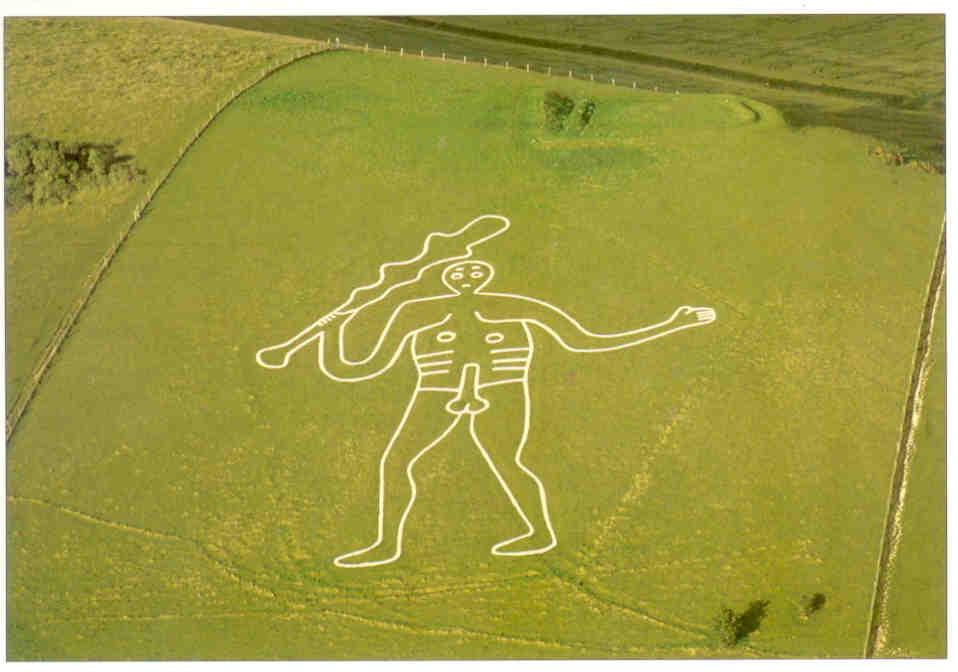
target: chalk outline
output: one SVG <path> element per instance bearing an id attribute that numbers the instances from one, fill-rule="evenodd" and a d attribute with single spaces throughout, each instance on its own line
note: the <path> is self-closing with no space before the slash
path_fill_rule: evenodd
<path id="1" fill-rule="evenodd" d="M 548 332 L 565 350 L 576 353 L 613 351 L 642 344 L 685 329 L 707 325 L 717 318 L 713 308 L 679 306 L 667 320 L 638 329 L 608 334 L 595 333 L 585 328 L 570 315 L 553 304 L 523 295 L 481 291 L 495 276 L 495 268 L 487 262 L 474 260 L 489 269 L 489 277 L 472 293 L 527 301 L 545 307 L 566 319 L 569 324 L 589 339 L 615 339 L 652 332 L 674 322 L 681 315 L 695 314 L 696 320 L 646 337 L 607 347 L 578 348 L 570 345 L 550 326 L 541 320 L 519 318 L 489 319 L 474 311 L 475 318 L 484 323 L 520 323 L 527 335 L 529 346 L 491 349 L 490 354 L 528 352 L 527 356 L 512 359 L 525 362 L 523 366 L 490 366 L 493 371 L 522 371 L 522 376 L 488 383 L 475 383 L 476 390 L 496 385 L 522 383 L 524 403 L 523 431 L 513 460 L 537 485 L 543 517 L 552 542 L 543 547 L 519 551 L 501 551 L 502 547 L 535 535 L 536 529 L 520 505 L 476 433 L 475 424 L 476 413 L 468 410 L 454 414 L 454 420 L 407 463 L 406 474 L 412 490 L 397 527 L 396 551 L 390 558 L 354 563 L 345 562 L 350 558 L 361 555 L 380 546 L 384 540 L 385 491 L 385 464 L 397 439 L 401 434 L 420 393 L 426 391 L 461 392 L 469 367 L 479 368 L 478 362 L 463 363 L 460 387 L 429 387 L 422 384 L 423 378 L 431 375 L 448 373 L 448 370 L 422 371 L 423 358 L 452 354 L 454 349 L 413 355 L 417 370 L 417 385 L 409 402 L 381 457 L 377 540 L 372 545 L 337 556 L 333 562 L 340 568 L 359 568 L 389 564 L 401 558 L 405 524 L 419 493 L 411 470 L 418 460 L 448 436 L 459 423 L 463 415 L 470 415 L 469 428 L 470 435 L 518 514 L 529 529 L 525 533 L 497 543 L 491 549 L 492 554 L 500 556 L 524 556 L 542 554 L 558 546 L 549 511 L 545 484 L 520 460 L 528 438 L 531 415 L 528 375 L 536 345 L 528 325 L 533 324 Z M 473 247 L 506 231 L 512 225 L 508 219 L 499 215 L 481 215 L 453 233 L 432 232 L 428 235 L 419 254 L 405 262 L 388 262 L 380 266 L 378 281 L 354 289 L 344 303 L 283 343 L 259 350 L 256 354 L 257 363 L 268 369 L 284 368 L 295 353 L 313 341 L 319 341 L 318 365 L 324 375 L 337 382 L 360 382 L 380 376 L 395 364 L 411 340 L 415 341 L 419 333 L 445 324 L 453 314 L 409 332 L 401 339 L 393 354 L 379 370 L 367 375 L 352 377 L 337 376 L 328 369 L 325 362 L 325 329 L 289 349 L 280 365 L 267 365 L 261 357 L 264 353 L 291 345 L 314 329 L 328 325 L 341 315 L 348 315 L 339 327 L 338 358 L 346 366 L 366 364 L 379 354 L 387 334 L 402 309 L 410 304 L 460 296 L 462 292 L 452 287 L 453 293 L 404 301 L 392 311 L 369 355 L 362 360 L 350 360 L 345 356 L 343 331 L 352 318 L 364 308 L 384 300 L 394 289 L 418 281 L 426 270 L 440 264 L 447 264 L 442 277 L 455 265 L 471 258 Z M 485 217 L 499 219 L 505 226 L 482 238 L 466 245 L 467 253 L 431 262 L 420 269 L 413 278 L 390 286 L 380 296 L 346 312 L 341 312 L 363 289 L 372 289 L 383 282 L 387 268 L 420 260 L 429 250 L 429 242 L 434 236 L 455 237 Z"/>
<path id="2" fill-rule="evenodd" d="M 393 290 L 419 281 L 427 270 L 438 265 L 472 258 L 473 248 L 507 231 L 511 226 L 510 219 L 496 214 L 485 214 L 477 217 L 452 233 L 432 232 L 428 234 L 419 253 L 408 260 L 387 262 L 379 266 L 377 281 L 354 288 L 344 302 L 286 341 L 282 343 L 260 349 L 256 354 L 256 362 L 265 368 L 274 369 L 285 368 L 294 354 L 322 336 L 322 331 L 306 338 L 313 331 L 328 324 L 343 315 L 354 316 L 363 309 L 386 298 Z M 460 255 L 438 259 L 423 266 L 413 278 L 390 286 L 382 295 L 355 308 L 346 309 L 359 292 L 377 287 L 385 280 L 387 268 L 413 263 L 421 259 L 429 252 L 432 240 L 437 237 L 444 238 L 454 238 L 462 234 L 473 225 L 484 219 L 496 219 L 503 223 L 501 228 L 479 239 L 466 244 L 466 252 Z M 300 339 L 304 340 L 287 351 L 281 364 L 275 365 L 266 363 L 262 357 L 265 353 L 291 346 Z"/>

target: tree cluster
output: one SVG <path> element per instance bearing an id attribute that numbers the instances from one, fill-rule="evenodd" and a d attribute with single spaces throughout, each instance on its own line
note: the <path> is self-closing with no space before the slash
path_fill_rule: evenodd
<path id="1" fill-rule="evenodd" d="M 144 174 L 133 163 L 131 157 L 118 155 L 115 144 L 79 142 L 66 142 L 34 137 L 28 134 L 7 138 L 5 150 L 5 191 L 7 208 L 15 209 L 28 205 L 43 205 L 67 202 L 79 190 L 131 182 L 139 178 Z"/>
<path id="2" fill-rule="evenodd" d="M 588 98 L 578 105 L 574 99 L 557 91 L 550 91 L 545 94 L 543 101 L 546 125 L 549 130 L 558 133 L 565 129 L 570 119 L 575 119 L 580 132 L 591 122 L 596 110 L 596 103 Z M 573 114 L 578 109 L 577 114 Z"/>

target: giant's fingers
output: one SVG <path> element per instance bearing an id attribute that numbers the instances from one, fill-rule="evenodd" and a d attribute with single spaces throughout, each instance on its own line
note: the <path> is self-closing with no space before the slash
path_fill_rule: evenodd
<path id="1" fill-rule="evenodd" d="M 696 318 L 698 319 L 700 324 L 705 324 L 713 322 L 715 320 L 716 316 L 714 309 L 702 307 L 704 308 L 696 308 L 695 311 Z"/>

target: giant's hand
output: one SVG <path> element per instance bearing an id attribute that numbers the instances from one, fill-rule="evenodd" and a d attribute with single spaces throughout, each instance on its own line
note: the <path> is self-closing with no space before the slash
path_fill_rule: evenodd
<path id="1" fill-rule="evenodd" d="M 280 344 L 260 349 L 256 354 L 256 360 L 259 365 L 265 368 L 276 369 L 283 368 L 287 366 L 292 356 L 298 348 L 290 345 L 288 341 Z"/>
<path id="2" fill-rule="evenodd" d="M 295 336 L 282 343 L 260 349 L 256 354 L 256 362 L 264 368 L 277 369 L 285 368 L 295 353 L 319 338 L 325 329 L 332 323 L 343 316 L 334 311 L 325 315 Z"/>
<path id="3" fill-rule="evenodd" d="M 669 321 L 670 325 L 674 328 L 682 328 L 704 326 L 715 321 L 716 314 L 714 309 L 707 307 L 700 307 L 680 306 L 673 314 Z"/>

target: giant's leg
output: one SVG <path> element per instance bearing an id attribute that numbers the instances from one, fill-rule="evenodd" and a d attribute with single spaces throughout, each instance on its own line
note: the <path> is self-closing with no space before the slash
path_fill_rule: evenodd
<path id="1" fill-rule="evenodd" d="M 549 515 L 546 491 L 542 482 L 522 461 L 522 454 L 528 434 L 530 418 L 530 402 L 526 383 L 511 383 L 482 388 L 481 393 L 489 402 L 489 408 L 485 412 L 471 416 L 470 433 L 526 527 L 526 532 L 496 544 L 492 549 L 492 554 L 520 556 L 543 553 L 556 546 L 556 539 Z"/>
<path id="2" fill-rule="evenodd" d="M 413 396 L 381 459 L 379 473 L 379 514 L 377 539 L 372 545 L 337 557 L 333 563 L 341 567 L 363 567 L 387 564 L 401 557 L 403 528 L 416 497 L 416 485 L 412 474 L 416 461 L 445 438 L 457 424 L 460 416 L 453 416 L 444 410 L 453 393 L 433 391 L 424 392 L 420 391 Z"/>

